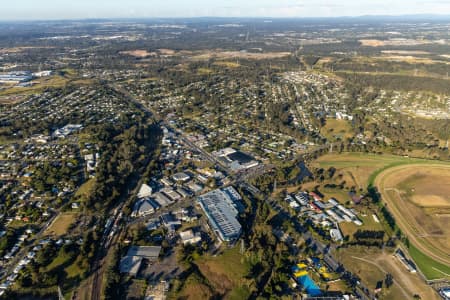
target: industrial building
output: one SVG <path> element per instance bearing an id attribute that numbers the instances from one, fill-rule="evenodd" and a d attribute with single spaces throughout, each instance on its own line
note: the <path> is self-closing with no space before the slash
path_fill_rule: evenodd
<path id="1" fill-rule="evenodd" d="M 142 262 L 143 258 L 138 256 L 126 256 L 121 259 L 119 268 L 121 273 L 126 273 L 130 275 L 128 276 L 136 277 L 140 269 Z"/>
<path id="2" fill-rule="evenodd" d="M 157 246 L 131 246 L 128 251 L 126 256 L 121 259 L 119 268 L 121 273 L 126 273 L 131 276 L 136 277 L 141 267 L 144 258 L 145 259 L 151 262 L 153 262 L 157 260 L 161 250 L 161 247 Z"/>
<path id="3" fill-rule="evenodd" d="M 127 256 L 136 256 L 145 258 L 151 261 L 156 261 L 158 258 L 161 251 L 161 247 L 159 246 L 131 246 L 127 252 Z"/>
<path id="4" fill-rule="evenodd" d="M 211 228 L 222 241 L 234 241 L 240 236 L 242 229 L 241 224 L 237 221 L 237 216 L 241 208 L 240 197 L 230 196 L 238 194 L 232 187 L 228 187 L 226 190 L 218 189 L 198 197 L 198 202 L 208 218 Z"/>

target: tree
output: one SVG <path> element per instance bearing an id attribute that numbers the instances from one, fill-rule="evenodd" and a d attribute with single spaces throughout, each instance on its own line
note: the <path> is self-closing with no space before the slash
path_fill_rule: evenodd
<path id="1" fill-rule="evenodd" d="M 394 279 L 392 275 L 393 274 L 388 273 L 387 275 L 386 273 L 386 276 L 384 280 L 386 287 L 389 288 L 394 283 Z"/>

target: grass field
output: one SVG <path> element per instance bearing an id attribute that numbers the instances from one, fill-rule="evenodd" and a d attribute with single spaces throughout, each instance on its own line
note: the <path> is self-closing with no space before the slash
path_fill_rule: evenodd
<path id="1" fill-rule="evenodd" d="M 322 127 L 320 131 L 322 135 L 326 137 L 328 140 L 332 141 L 339 137 L 342 141 L 353 136 L 353 131 L 349 121 L 343 120 L 331 119 L 327 119 L 326 122 L 326 126 Z"/>
<path id="2" fill-rule="evenodd" d="M 46 268 L 47 271 L 49 271 L 57 269 L 62 267 L 66 274 L 66 279 L 70 279 L 74 278 L 78 276 L 83 272 L 77 264 L 77 261 L 65 253 L 63 252 L 65 251 L 60 250 L 55 258 Z"/>
<path id="3" fill-rule="evenodd" d="M 83 200 L 87 199 L 91 193 L 95 186 L 95 179 L 93 178 L 91 178 L 80 186 L 78 190 L 76 191 L 75 196 L 75 197 L 79 197 Z"/>
<path id="4" fill-rule="evenodd" d="M 414 294 L 418 294 L 423 299 L 437 300 L 439 297 L 435 291 L 429 286 L 416 274 L 410 273 L 391 253 L 387 253 L 377 248 L 354 247 L 340 249 L 336 254 L 339 260 L 353 273 L 359 276 L 364 284 L 366 284 L 368 288 L 373 290 L 377 281 L 384 279 L 387 273 L 392 274 L 395 282 L 393 286 L 388 289 L 383 289 L 381 299 L 412 299 Z"/>
<path id="5" fill-rule="evenodd" d="M 73 213 L 63 213 L 58 216 L 44 233 L 46 235 L 51 235 L 60 236 L 66 234 L 69 227 L 76 219 L 77 214 Z"/>
<path id="6" fill-rule="evenodd" d="M 364 216 L 358 215 L 359 219 L 363 222 L 363 226 L 358 226 L 352 222 L 351 223 L 343 222 L 339 224 L 339 226 L 344 236 L 348 235 L 352 241 L 353 235 L 358 229 L 364 230 L 379 231 L 383 230 L 383 227 L 381 223 L 376 223 L 373 218 L 371 213 L 367 214 L 369 215 Z"/>
<path id="7" fill-rule="evenodd" d="M 249 272 L 250 265 L 246 260 L 239 252 L 239 246 L 232 249 L 227 249 L 221 254 L 217 256 L 205 256 L 198 258 L 195 262 L 202 276 L 194 273 L 189 276 L 183 284 L 183 289 L 176 294 L 169 298 L 179 299 L 180 297 L 184 299 L 209 299 L 220 296 L 221 299 L 246 299 L 250 294 L 251 279 L 244 279 Z"/>
<path id="8" fill-rule="evenodd" d="M 198 68 L 197 71 L 198 74 L 201 75 L 208 75 L 213 73 L 215 72 L 211 69 L 207 68 Z"/>
<path id="9" fill-rule="evenodd" d="M 248 280 L 243 279 L 249 272 L 250 266 L 248 262 L 246 262 L 245 257 L 240 254 L 239 247 L 235 247 L 232 249 L 227 249 L 220 255 L 216 257 L 207 257 L 197 263 L 201 272 L 210 282 L 214 286 L 215 290 L 222 294 L 226 294 L 233 299 L 244 299 L 243 295 L 249 295 L 249 290 L 246 284 Z"/>
<path id="10" fill-rule="evenodd" d="M 240 64 L 236 62 L 226 61 L 217 61 L 213 63 L 213 64 L 217 66 L 229 68 L 237 68 L 241 66 Z"/>
<path id="11" fill-rule="evenodd" d="M 379 173 L 374 182 L 381 194 L 384 201 L 395 218 L 397 225 L 408 238 L 411 244 L 410 253 L 425 276 L 429 279 L 433 279 L 446 277 L 450 278 L 447 274 L 450 274 L 450 259 L 448 251 L 450 244 L 448 237 L 450 233 L 448 226 L 450 218 L 450 169 L 450 164 L 424 164 L 402 165 L 386 169 Z"/>
<path id="12" fill-rule="evenodd" d="M 444 277 L 450 280 L 450 266 L 439 263 L 425 255 L 417 249 L 414 245 L 410 245 L 409 249 L 409 253 L 419 268 L 423 273 L 429 280 L 442 278 Z"/>
<path id="13" fill-rule="evenodd" d="M 381 155 L 379 154 L 351 153 L 337 153 L 335 154 L 329 154 L 322 156 L 316 161 L 315 166 L 324 168 L 335 167 L 339 172 L 343 173 L 344 177 L 343 179 L 350 183 L 354 183 L 357 187 L 366 188 L 369 184 L 373 184 L 374 179 L 379 173 L 388 168 L 399 165 L 406 164 L 419 163 L 423 164 L 436 162 L 436 161 L 411 158 L 386 154 Z"/>
<path id="14" fill-rule="evenodd" d="M 180 295 L 173 298 L 169 296 L 169 299 L 184 299 L 188 300 L 205 299 L 210 299 L 214 296 L 214 291 L 207 285 L 201 282 L 203 280 L 194 274 L 188 277 L 184 283 L 184 289 L 178 294 Z"/>
<path id="15" fill-rule="evenodd" d="M 64 270 L 66 271 L 67 275 L 68 278 L 72 278 L 77 277 L 77 276 L 82 274 L 83 270 L 78 266 L 77 261 L 74 261 L 71 265 L 67 266 Z"/>
<path id="16" fill-rule="evenodd" d="M 46 268 L 48 271 L 51 270 L 55 269 L 59 267 L 65 263 L 71 258 L 62 251 L 59 251 L 57 256 L 55 258 Z"/>

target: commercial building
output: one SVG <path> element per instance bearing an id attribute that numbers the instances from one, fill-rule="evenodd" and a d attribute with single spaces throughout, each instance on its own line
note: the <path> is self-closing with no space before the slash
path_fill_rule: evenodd
<path id="1" fill-rule="evenodd" d="M 155 209 L 151 202 L 146 199 L 144 199 L 136 202 L 133 208 L 133 210 L 131 216 L 132 217 L 141 217 L 149 215 L 155 212 Z"/>
<path id="2" fill-rule="evenodd" d="M 148 185 L 144 183 L 145 184 L 142 184 L 139 190 L 137 197 L 139 198 L 143 198 L 150 197 L 152 194 L 153 193 L 153 189 Z"/>
<path id="3" fill-rule="evenodd" d="M 177 182 L 186 182 L 190 180 L 190 176 L 187 174 L 183 172 L 180 172 L 175 174 L 171 177 Z"/>
<path id="4" fill-rule="evenodd" d="M 196 244 L 202 241 L 201 236 L 199 232 L 194 233 L 192 229 L 185 231 L 179 233 L 180 238 L 182 243 L 185 245 L 192 244 Z"/>
<path id="5" fill-rule="evenodd" d="M 198 202 L 208 218 L 209 223 L 212 229 L 219 238 L 223 241 L 233 241 L 240 237 L 242 229 L 241 224 L 237 221 L 237 216 L 240 210 L 241 205 L 238 198 L 229 196 L 232 194 L 238 193 L 231 186 L 232 192 L 229 187 L 227 191 L 218 189 L 198 197 Z"/>
<path id="6" fill-rule="evenodd" d="M 227 148 L 211 153 L 215 156 L 223 163 L 230 167 L 234 171 L 238 171 L 251 168 L 259 165 L 259 162 L 257 161 L 251 156 L 245 153 L 236 150 L 232 148 Z"/>

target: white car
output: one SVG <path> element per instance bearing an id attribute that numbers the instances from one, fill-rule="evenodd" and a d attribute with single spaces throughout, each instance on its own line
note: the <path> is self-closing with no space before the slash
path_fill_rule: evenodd
<path id="1" fill-rule="evenodd" d="M 23 265 L 17 265 L 15 269 L 13 270 L 13 274 L 14 273 L 18 274 L 24 267 Z"/>
<path id="2" fill-rule="evenodd" d="M 27 255 L 28 258 L 30 259 L 34 259 L 36 255 L 36 252 L 32 251 L 30 251 Z"/>
<path id="3" fill-rule="evenodd" d="M 12 274 L 11 275 L 7 277 L 7 280 L 11 282 L 14 282 L 18 276 L 19 275 L 14 273 Z"/>

